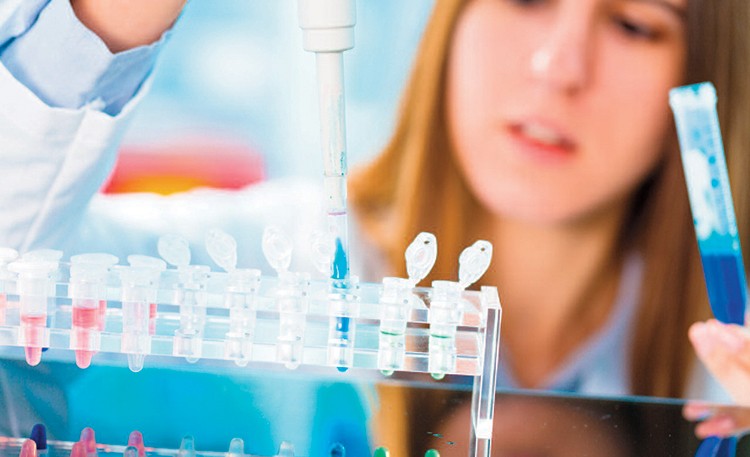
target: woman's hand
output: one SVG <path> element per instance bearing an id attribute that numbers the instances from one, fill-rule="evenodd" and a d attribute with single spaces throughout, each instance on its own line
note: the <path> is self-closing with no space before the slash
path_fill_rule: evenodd
<path id="1" fill-rule="evenodd" d="M 689 331 L 689 337 L 700 359 L 724 387 L 736 402 L 741 405 L 750 406 L 750 329 L 732 324 L 725 324 L 713 319 L 706 322 L 699 322 L 692 325 Z"/>
<path id="2" fill-rule="evenodd" d="M 79 20 L 102 39 L 111 51 L 115 53 L 157 41 L 161 36 L 176 20 L 187 0 L 71 0 L 71 4 Z"/>
<path id="3" fill-rule="evenodd" d="M 695 433 L 698 438 L 704 439 L 713 436 L 724 438 L 750 433 L 750 408 L 746 407 L 721 405 L 721 406 L 692 401 L 685 404 L 683 408 L 683 415 L 687 420 L 699 422 L 695 429 Z"/>

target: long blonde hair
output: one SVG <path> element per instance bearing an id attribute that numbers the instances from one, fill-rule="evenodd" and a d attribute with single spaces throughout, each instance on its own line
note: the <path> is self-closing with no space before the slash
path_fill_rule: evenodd
<path id="1" fill-rule="evenodd" d="M 443 278 L 455 277 L 455 262 L 461 249 L 473 241 L 473 222 L 486 213 L 469 190 L 453 160 L 444 115 L 446 64 L 454 28 L 466 0 L 437 0 L 425 32 L 403 99 L 395 132 L 384 150 L 371 164 L 353 173 L 349 189 L 354 209 L 367 236 L 382 249 L 395 274 L 404 274 L 403 253 L 409 241 L 421 230 L 433 231 L 440 241 L 441 253 L 432 276 Z M 669 132 L 663 162 L 636 194 L 631 219 L 622 230 L 620 252 L 638 249 L 644 262 L 644 277 L 631 354 L 631 384 L 634 395 L 684 396 L 694 356 L 686 336 L 690 323 L 710 315 L 680 161 L 674 133 Z M 745 81 L 750 76 L 750 2 L 743 0 L 706 1 L 688 0 L 688 52 L 685 83 L 709 80 L 716 85 L 719 97 L 719 108 L 742 243 L 746 248 L 750 243 L 750 193 L 742 181 L 750 175 L 750 87 Z"/>

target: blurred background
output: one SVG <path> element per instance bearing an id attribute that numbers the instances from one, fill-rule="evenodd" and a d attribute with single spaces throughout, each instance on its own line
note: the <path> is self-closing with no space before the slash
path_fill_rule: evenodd
<path id="1" fill-rule="evenodd" d="M 117 167 L 106 187 L 105 192 L 152 191 L 165 194 L 201 186 L 236 188 L 261 180 L 287 176 L 312 178 L 322 174 L 314 55 L 304 51 L 297 16 L 297 2 L 293 0 L 190 0 L 161 55 L 150 92 L 143 102 L 125 139 Z M 432 0 L 368 0 L 357 2 L 357 24 L 355 28 L 355 48 L 344 53 L 347 130 L 350 169 L 376 154 L 387 140 L 393 126 L 401 91 L 407 78 L 412 59 L 432 5 Z"/>

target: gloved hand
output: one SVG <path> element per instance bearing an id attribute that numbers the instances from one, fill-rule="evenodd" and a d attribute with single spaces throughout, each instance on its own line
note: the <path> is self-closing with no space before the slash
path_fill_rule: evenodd
<path id="1" fill-rule="evenodd" d="M 110 0 L 106 1 L 96 0 L 71 0 L 71 4 L 80 21 L 101 38 L 112 52 L 115 53 L 157 41 L 165 31 L 171 27 L 181 12 L 187 0 Z"/>

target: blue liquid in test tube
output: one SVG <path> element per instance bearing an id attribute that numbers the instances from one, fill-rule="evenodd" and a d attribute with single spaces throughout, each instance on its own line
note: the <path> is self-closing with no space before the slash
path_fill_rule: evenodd
<path id="1" fill-rule="evenodd" d="M 347 256 L 341 238 L 336 238 L 336 246 L 335 255 L 332 268 L 332 277 L 334 287 L 344 289 L 348 288 L 349 269 Z M 349 330 L 351 317 L 336 317 L 336 324 L 335 328 L 340 339 L 349 340 Z M 336 368 L 341 372 L 347 371 L 347 367 L 342 366 Z"/>
<path id="2" fill-rule="evenodd" d="M 710 304 L 715 317 L 723 323 L 744 324 L 747 295 L 747 284 L 730 189 L 727 169 L 716 107 L 716 92 L 712 83 L 701 83 L 672 89 L 670 93 L 670 104 L 674 113 L 696 235 L 698 242 Z"/>

